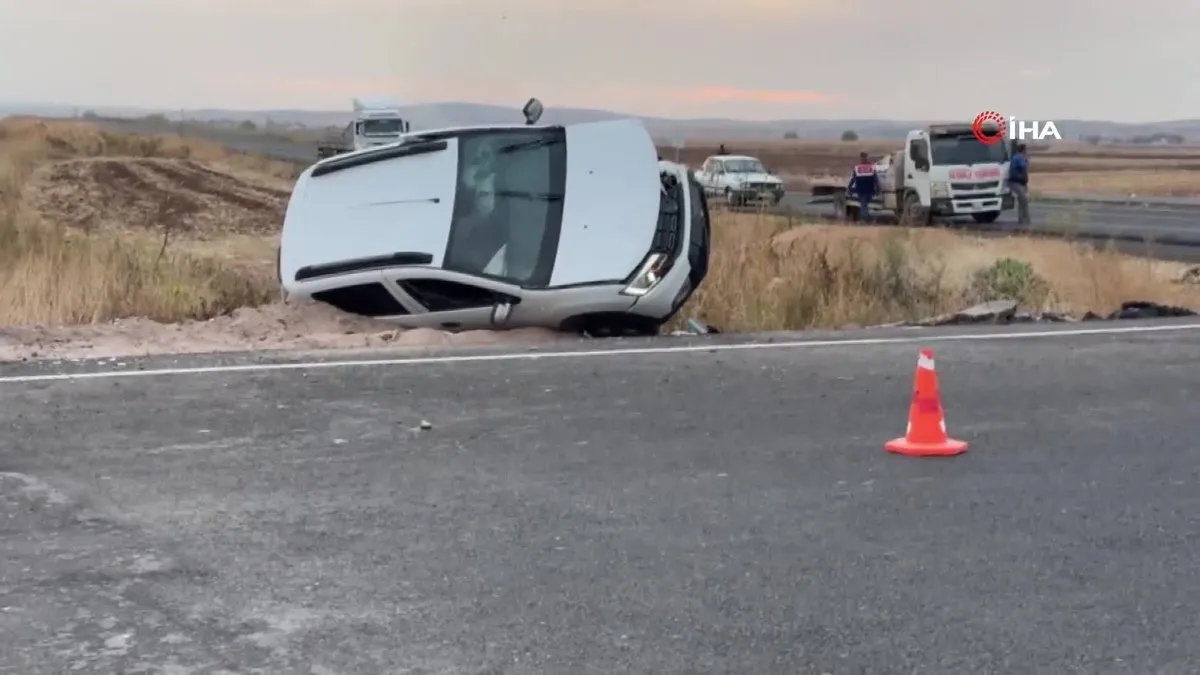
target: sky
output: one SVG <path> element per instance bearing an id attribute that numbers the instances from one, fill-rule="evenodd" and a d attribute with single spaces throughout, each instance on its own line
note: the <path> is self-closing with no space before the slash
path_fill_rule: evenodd
<path id="1" fill-rule="evenodd" d="M 1013 0 L 996 4 L 951 0 L 342 0 L 0 0 L 0 97 L 7 101 L 179 108 L 344 110 L 353 96 L 389 94 L 407 103 L 462 101 L 519 106 L 531 95 L 551 106 L 595 108 L 667 117 L 968 119 L 984 109 L 1034 120 L 1077 118 L 1123 121 L 1152 121 L 1200 117 L 1200 60 L 1195 57 L 1200 4 L 1197 0 Z"/>

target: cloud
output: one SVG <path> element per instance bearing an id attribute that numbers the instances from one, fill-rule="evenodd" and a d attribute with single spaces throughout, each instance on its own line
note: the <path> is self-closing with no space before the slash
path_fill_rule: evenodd
<path id="1" fill-rule="evenodd" d="M 787 103 L 827 103 L 836 101 L 838 97 L 833 94 L 820 92 L 796 90 L 753 90 L 714 86 L 708 86 L 688 90 L 667 92 L 666 97 L 675 101 L 681 101 L 707 103 L 722 102 Z"/>

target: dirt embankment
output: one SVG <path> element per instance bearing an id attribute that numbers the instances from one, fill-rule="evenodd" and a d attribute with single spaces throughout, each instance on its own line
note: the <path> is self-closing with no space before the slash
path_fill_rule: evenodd
<path id="1" fill-rule="evenodd" d="M 0 329 L 0 363 L 43 359 L 119 358 L 161 354 L 186 354 L 259 350 L 307 349 L 345 349 L 379 347 L 407 347 L 420 348 L 508 343 L 535 344 L 567 339 L 565 335 L 546 330 L 531 329 L 505 332 L 471 331 L 455 334 L 429 329 L 402 330 L 385 323 L 344 313 L 321 303 L 290 305 L 276 303 L 253 308 L 245 308 L 209 320 L 164 324 L 140 318 L 121 319 L 110 323 L 81 326 L 36 326 Z"/>
<path id="2" fill-rule="evenodd" d="M 225 172 L 193 160 L 150 158 L 111 158 L 103 157 L 56 162 L 42 167 L 33 174 L 24 191 L 26 204 L 51 222 L 91 232 L 99 228 L 154 231 L 201 239 L 233 234 L 259 235 L 278 233 L 289 194 L 287 186 Z"/>

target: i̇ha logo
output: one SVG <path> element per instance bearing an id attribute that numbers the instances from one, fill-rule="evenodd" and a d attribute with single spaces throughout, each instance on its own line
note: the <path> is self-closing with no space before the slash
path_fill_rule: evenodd
<path id="1" fill-rule="evenodd" d="M 1033 121 L 1019 120 L 1011 116 L 1006 118 L 994 111 L 985 111 L 974 118 L 972 125 L 973 134 L 980 142 L 989 145 L 997 144 L 1006 138 L 1011 138 L 1017 140 L 1034 140 L 1041 141 L 1050 138 L 1057 140 L 1063 140 L 1053 121 Z"/>

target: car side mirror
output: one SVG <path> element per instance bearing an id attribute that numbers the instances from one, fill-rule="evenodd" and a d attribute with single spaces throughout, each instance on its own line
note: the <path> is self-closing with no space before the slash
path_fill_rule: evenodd
<path id="1" fill-rule="evenodd" d="M 541 117 L 544 111 L 544 106 L 537 98 L 530 98 L 522 110 L 526 125 L 534 125 Z"/>

